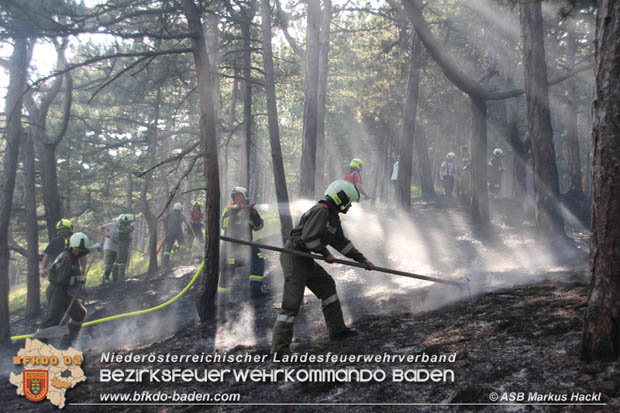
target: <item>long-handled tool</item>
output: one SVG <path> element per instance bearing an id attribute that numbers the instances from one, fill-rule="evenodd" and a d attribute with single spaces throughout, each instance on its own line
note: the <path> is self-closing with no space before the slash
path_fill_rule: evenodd
<path id="1" fill-rule="evenodd" d="M 163 246 L 166 239 L 166 237 L 164 236 L 156 252 L 156 256 L 157 254 L 158 256 L 161 251 Z"/>
<path id="2" fill-rule="evenodd" d="M 220 240 L 271 250 L 296 255 L 302 257 L 323 260 L 327 260 L 322 255 L 312 254 L 291 249 L 277 247 L 269 245 L 248 241 L 236 239 L 224 236 L 220 236 Z M 453 285 L 461 288 L 465 286 L 463 283 L 422 275 L 392 269 L 383 267 L 375 266 L 374 270 L 387 273 L 428 281 Z M 336 263 L 367 269 L 365 265 L 357 262 L 339 259 L 335 259 Z"/>

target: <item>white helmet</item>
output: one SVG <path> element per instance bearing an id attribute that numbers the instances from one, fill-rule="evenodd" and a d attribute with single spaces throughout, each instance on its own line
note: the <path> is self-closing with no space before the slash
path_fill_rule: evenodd
<path id="1" fill-rule="evenodd" d="M 130 223 L 135 221 L 135 216 L 132 214 L 122 214 L 116 219 L 121 223 Z"/>
<path id="2" fill-rule="evenodd" d="M 89 248 L 90 244 L 89 238 L 84 233 L 78 232 L 72 235 L 69 242 L 69 246 L 76 249 L 85 250 Z"/>
<path id="3" fill-rule="evenodd" d="M 495 148 L 493 151 L 493 155 L 497 157 L 503 156 L 504 152 L 503 150 L 499 148 Z"/>
<path id="4" fill-rule="evenodd" d="M 455 154 L 454 152 L 449 152 L 446 156 L 447 159 L 450 160 L 454 159 L 456 155 Z"/>
<path id="5" fill-rule="evenodd" d="M 333 201 L 338 208 L 340 212 L 346 213 L 352 202 L 358 202 L 360 197 L 359 191 L 357 189 L 352 183 L 342 179 L 339 179 L 331 183 L 326 190 L 325 196 Z"/>
<path id="6" fill-rule="evenodd" d="M 175 203 L 173 207 L 174 210 L 182 211 L 183 209 L 183 205 L 180 203 Z"/>
<path id="7" fill-rule="evenodd" d="M 247 202 L 248 198 L 248 190 L 245 188 L 240 186 L 236 186 L 232 188 L 231 193 L 231 198 L 232 198 L 234 194 L 238 193 L 242 195 Z"/>

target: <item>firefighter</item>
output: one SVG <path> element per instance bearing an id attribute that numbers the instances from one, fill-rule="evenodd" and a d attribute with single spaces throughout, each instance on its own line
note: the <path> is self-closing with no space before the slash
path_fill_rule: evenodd
<path id="1" fill-rule="evenodd" d="M 501 158 L 504 154 L 503 150 L 499 148 L 495 148 L 493 151 L 493 157 L 489 161 L 487 165 L 487 186 L 489 191 L 493 194 L 498 194 L 501 189 L 501 179 L 503 171 Z"/>
<path id="2" fill-rule="evenodd" d="M 471 182 L 470 159 L 468 148 L 466 145 L 461 146 L 460 154 L 461 162 L 457 169 L 457 195 L 461 201 L 465 203 L 469 203 L 469 194 Z"/>
<path id="3" fill-rule="evenodd" d="M 231 192 L 232 204 L 226 207 L 222 215 L 220 223 L 223 235 L 233 238 L 249 241 L 253 239 L 252 232 L 261 230 L 264 225 L 263 220 L 253 203 L 249 203 L 248 192 L 245 187 L 235 186 Z M 263 294 L 262 284 L 264 273 L 264 259 L 260 250 L 255 247 L 250 247 L 229 243 L 223 246 L 223 267 L 219 277 L 218 291 L 227 291 L 232 284 L 232 279 L 236 267 L 246 265 L 249 257 L 250 265 L 249 283 L 252 296 L 259 296 Z"/>
<path id="4" fill-rule="evenodd" d="M 98 227 L 97 230 L 105 239 L 103 247 L 104 253 L 104 271 L 102 279 L 102 283 L 105 284 L 111 282 L 110 276 L 113 270 L 119 254 L 119 235 L 120 235 L 118 223 L 118 219 L 113 219 L 112 222 L 107 223 Z"/>
<path id="5" fill-rule="evenodd" d="M 361 177 L 361 172 L 363 168 L 363 161 L 359 158 L 354 158 L 350 164 L 350 169 L 348 173 L 344 176 L 344 180 L 352 183 L 356 188 L 360 194 L 364 195 L 365 199 L 369 199 L 370 198 L 363 188 L 361 182 L 362 178 Z"/>
<path id="6" fill-rule="evenodd" d="M 69 347 L 77 336 L 87 313 L 86 309 L 79 301 L 84 295 L 86 278 L 86 274 L 80 267 L 80 259 L 89 253 L 90 240 L 84 233 L 77 232 L 71 236 L 68 247 L 57 256 L 49 270 L 49 284 L 46 291 L 47 301 L 47 314 L 41 325 L 42 329 L 59 325 L 65 311 L 69 308 L 70 321 L 68 322 L 69 334 L 61 338 L 60 347 L 65 348 Z"/>
<path id="7" fill-rule="evenodd" d="M 113 267 L 112 278 L 115 281 L 124 281 L 126 268 L 129 258 L 132 238 L 131 235 L 134 229 L 132 224 L 135 220 L 135 216 L 132 214 L 121 214 L 117 219 L 118 231 L 119 233 L 118 238 L 119 242 L 118 249 L 118 255 Z"/>
<path id="8" fill-rule="evenodd" d="M 357 331 L 345 326 L 341 307 L 333 278 L 311 258 L 304 258 L 291 254 L 281 253 L 280 260 L 285 278 L 282 305 L 273 329 L 271 353 L 290 352 L 290 346 L 293 336 L 293 323 L 302 303 L 306 285 L 322 302 L 322 309 L 331 340 L 338 340 L 357 335 Z M 325 194 L 325 199 L 320 201 L 302 216 L 299 223 L 292 231 L 284 247 L 304 252 L 316 252 L 322 254 L 328 263 L 333 263 L 335 258 L 327 248 L 329 244 L 346 256 L 364 264 L 367 270 L 375 269 L 374 264 L 355 248 L 351 242 L 345 237 L 338 213 L 346 214 L 352 203 L 359 201 L 359 193 L 354 185 L 344 180 L 336 180 L 329 185 Z"/>
<path id="9" fill-rule="evenodd" d="M 62 251 L 68 248 L 69 240 L 73 232 L 73 225 L 71 221 L 67 219 L 60 219 L 56 225 L 56 233 L 57 237 L 52 240 L 45 249 L 44 252 L 41 267 L 41 276 L 46 278 L 48 271 L 48 267 Z"/>
<path id="10" fill-rule="evenodd" d="M 189 249 L 191 249 L 193 244 L 194 237 L 197 237 L 200 243 L 204 243 L 204 238 L 202 230 L 204 216 L 201 209 L 202 207 L 202 203 L 198 201 L 195 201 L 192 206 L 192 210 L 190 212 L 190 216 L 189 223 L 190 221 L 191 230 L 188 234 L 189 238 Z"/>
<path id="11" fill-rule="evenodd" d="M 440 167 L 440 180 L 442 181 L 442 185 L 445 191 L 445 196 L 451 196 L 454 187 L 456 170 L 455 163 L 454 164 L 455 152 L 450 152 L 446 155 L 446 159 L 442 163 Z"/>
<path id="12" fill-rule="evenodd" d="M 162 266 L 167 267 L 170 261 L 171 255 L 176 253 L 180 253 L 184 241 L 183 230 L 183 225 L 184 223 L 191 232 L 191 228 L 182 212 L 184 206 L 180 203 L 175 203 L 171 212 L 167 214 L 164 218 L 165 227 L 166 231 L 165 236 L 165 243 L 162 261 Z"/>

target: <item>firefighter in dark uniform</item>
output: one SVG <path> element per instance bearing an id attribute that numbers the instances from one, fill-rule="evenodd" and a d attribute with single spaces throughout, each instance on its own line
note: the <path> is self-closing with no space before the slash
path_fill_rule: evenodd
<path id="1" fill-rule="evenodd" d="M 487 165 L 487 185 L 488 189 L 492 194 L 496 194 L 500 192 L 501 188 L 501 179 L 503 171 L 501 158 L 503 155 L 503 150 L 499 148 L 495 148 L 493 151 L 493 157 L 489 161 Z"/>
<path id="2" fill-rule="evenodd" d="M 176 253 L 181 254 L 181 247 L 184 243 L 183 226 L 183 222 L 191 230 L 183 213 L 183 205 L 180 203 L 175 203 L 172 211 L 165 216 L 164 220 L 166 232 L 165 237 L 165 243 L 162 261 L 162 266 L 167 267 L 170 261 L 171 256 Z"/>
<path id="3" fill-rule="evenodd" d="M 248 192 L 244 187 L 237 186 L 232 189 L 231 194 L 233 204 L 227 206 L 222 215 L 220 223 L 223 235 L 237 239 L 252 241 L 253 237 L 253 231 L 260 231 L 264 225 L 263 219 L 255 208 L 253 203 L 249 203 Z M 263 294 L 262 286 L 264 273 L 264 259 L 260 250 L 256 247 L 251 247 L 230 243 L 226 243 L 223 247 L 222 272 L 221 270 L 218 286 L 218 291 L 227 291 L 232 284 L 232 280 L 236 267 L 245 265 L 250 261 L 250 272 L 249 276 L 250 290 L 253 295 L 259 295 Z"/>
<path id="4" fill-rule="evenodd" d="M 62 337 L 60 344 L 60 348 L 66 348 L 72 344 L 80 330 L 87 313 L 86 309 L 78 300 L 83 297 L 86 275 L 80 268 L 80 258 L 89 253 L 90 241 L 85 234 L 79 232 L 73 234 L 70 239 L 68 248 L 64 250 L 57 256 L 48 272 L 49 284 L 46 291 L 47 301 L 47 314 L 41 325 L 42 329 L 59 325 L 65 311 L 71 306 L 68 313 L 70 317 L 68 324 L 69 334 Z"/>
<path id="5" fill-rule="evenodd" d="M 285 279 L 283 296 L 281 309 L 274 324 L 271 353 L 289 352 L 293 334 L 293 326 L 294 320 L 303 301 L 304 291 L 306 286 L 321 300 L 324 317 L 332 340 L 343 339 L 358 334 L 355 330 L 345 326 L 341 307 L 333 278 L 320 266 L 313 259 L 282 253 L 280 259 Z M 326 191 L 325 199 L 320 201 L 302 216 L 299 223 L 292 231 L 284 247 L 304 252 L 317 252 L 324 256 L 328 263 L 333 263 L 335 259 L 326 246 L 330 245 L 344 255 L 364 264 L 368 270 L 375 269 L 374 264 L 358 251 L 344 235 L 338 213 L 347 213 L 352 203 L 359 201 L 359 192 L 353 184 L 344 180 L 336 180 L 330 184 Z"/>
<path id="6" fill-rule="evenodd" d="M 118 237 L 119 244 L 118 255 L 113 267 L 112 279 L 115 281 L 125 281 L 127 264 L 129 260 L 132 237 L 131 235 L 134 230 L 132 223 L 136 220 L 134 214 L 121 214 L 117 220 L 119 236 Z"/>

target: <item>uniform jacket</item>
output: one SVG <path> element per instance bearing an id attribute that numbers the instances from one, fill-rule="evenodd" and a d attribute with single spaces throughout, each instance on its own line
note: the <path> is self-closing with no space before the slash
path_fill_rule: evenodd
<path id="1" fill-rule="evenodd" d="M 495 156 L 489 160 L 487 170 L 487 181 L 492 184 L 500 184 L 501 180 L 501 175 L 503 171 L 502 164 L 500 159 Z"/>
<path id="2" fill-rule="evenodd" d="M 351 241 L 345 237 L 340 221 L 339 214 L 334 206 L 330 206 L 327 201 L 322 200 L 305 213 L 301 218 L 299 224 L 292 230 L 289 240 L 295 244 L 295 249 L 307 252 L 309 251 L 318 252 L 326 256 L 327 252 L 326 248 L 329 244 L 344 255 L 361 263 L 367 260 L 365 256 L 355 248 Z"/>
<path id="3" fill-rule="evenodd" d="M 65 286 L 69 286 L 72 276 L 80 275 L 79 263 L 80 261 L 79 256 L 77 257 L 73 256 L 68 249 L 64 249 L 55 259 L 49 271 L 49 282 Z"/>
<path id="4" fill-rule="evenodd" d="M 225 236 L 233 238 L 251 241 L 252 239 L 252 231 L 257 231 L 263 228 L 264 224 L 263 219 L 255 208 L 253 203 L 246 207 L 248 213 L 244 212 L 238 213 L 238 209 L 234 208 L 237 207 L 233 204 L 226 207 L 222 215 L 220 224 Z"/>
<path id="5" fill-rule="evenodd" d="M 184 215 L 178 210 L 173 210 L 165 216 L 165 226 L 167 234 L 182 234 L 182 229 L 183 223 L 185 219 Z"/>

